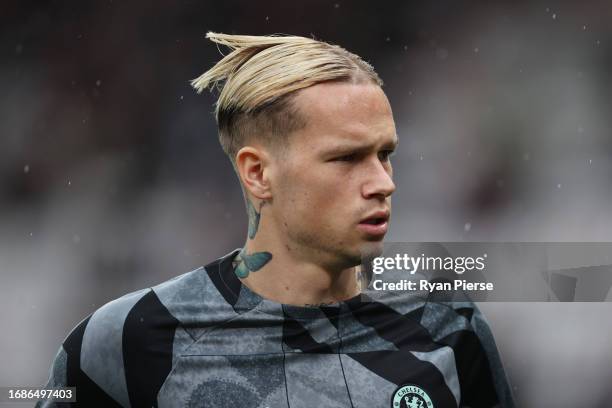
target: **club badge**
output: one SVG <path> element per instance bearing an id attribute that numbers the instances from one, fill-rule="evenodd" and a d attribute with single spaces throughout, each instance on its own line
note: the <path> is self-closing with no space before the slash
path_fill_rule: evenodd
<path id="1" fill-rule="evenodd" d="M 415 385 L 402 385 L 393 393 L 391 403 L 391 408 L 434 408 L 433 402 L 427 393 L 421 388 Z"/>

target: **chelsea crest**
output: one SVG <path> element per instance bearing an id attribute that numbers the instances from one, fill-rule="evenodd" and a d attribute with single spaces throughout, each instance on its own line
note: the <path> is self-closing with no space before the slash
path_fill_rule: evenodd
<path id="1" fill-rule="evenodd" d="M 393 393 L 391 403 L 391 408 L 434 408 L 432 400 L 426 392 L 421 388 L 415 385 L 402 385 Z"/>

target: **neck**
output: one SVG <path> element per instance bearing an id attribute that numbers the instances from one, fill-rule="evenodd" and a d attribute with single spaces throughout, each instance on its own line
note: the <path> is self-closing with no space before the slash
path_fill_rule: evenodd
<path id="1" fill-rule="evenodd" d="M 360 294 L 359 282 L 356 267 L 347 268 L 337 267 L 323 264 L 316 256 L 302 256 L 303 252 L 287 243 L 274 229 L 272 224 L 262 217 L 260 222 L 260 209 L 256 210 L 249 202 L 249 234 L 243 249 L 235 261 L 235 273 L 247 287 L 264 298 L 281 303 L 302 306 L 318 306 L 343 301 Z"/>

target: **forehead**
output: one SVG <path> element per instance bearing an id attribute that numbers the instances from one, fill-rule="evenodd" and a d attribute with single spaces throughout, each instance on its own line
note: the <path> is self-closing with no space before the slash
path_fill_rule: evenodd
<path id="1" fill-rule="evenodd" d="M 343 143 L 367 143 L 386 142 L 395 140 L 395 126 L 390 105 L 386 96 L 379 85 L 368 83 L 359 84 L 340 82 L 325 82 L 299 91 L 294 100 L 295 105 L 306 120 L 307 124 L 302 131 L 306 137 L 298 137 L 294 139 L 300 144 L 306 144 L 320 147 Z"/>

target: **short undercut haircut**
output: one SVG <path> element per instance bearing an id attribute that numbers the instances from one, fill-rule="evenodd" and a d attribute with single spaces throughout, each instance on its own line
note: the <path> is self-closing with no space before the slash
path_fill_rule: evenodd
<path id="1" fill-rule="evenodd" d="M 208 32 L 205 37 L 214 42 L 228 47 L 231 51 L 209 70 L 190 82 L 199 93 L 208 88 L 220 91 L 215 107 L 215 116 L 218 127 L 220 144 L 234 166 L 237 152 L 252 140 L 260 141 L 268 147 L 284 146 L 290 134 L 306 126 L 306 120 L 292 102 L 297 91 L 326 81 L 341 81 L 357 83 L 372 83 L 382 87 L 383 82 L 370 64 L 341 47 L 313 39 L 297 36 L 278 35 L 262 36 L 232 35 Z"/>

